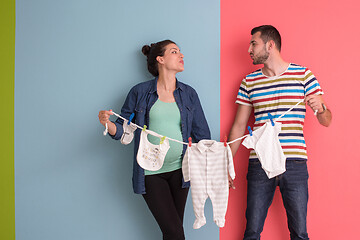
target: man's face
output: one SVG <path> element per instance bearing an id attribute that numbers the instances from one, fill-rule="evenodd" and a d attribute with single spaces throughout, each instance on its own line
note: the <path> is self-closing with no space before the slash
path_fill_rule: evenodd
<path id="1" fill-rule="evenodd" d="M 267 44 L 264 43 L 260 36 L 261 34 L 262 33 L 258 32 L 253 35 L 252 36 L 250 43 L 250 46 L 248 50 L 249 53 L 251 58 L 252 58 L 254 66 L 255 65 L 260 64 L 264 64 L 267 60 L 269 56 L 269 53 L 266 48 Z"/>

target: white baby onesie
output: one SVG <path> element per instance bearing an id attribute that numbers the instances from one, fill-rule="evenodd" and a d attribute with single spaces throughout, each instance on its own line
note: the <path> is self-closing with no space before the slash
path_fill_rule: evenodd
<path id="1" fill-rule="evenodd" d="M 139 147 L 137 155 L 137 161 L 138 163 L 143 169 L 151 171 L 155 171 L 159 170 L 162 166 L 164 162 L 164 159 L 170 147 L 168 138 L 162 136 L 150 130 L 142 130 L 141 134 L 140 139 Z M 149 133 L 157 137 L 162 138 L 159 145 L 155 145 L 149 142 L 147 137 Z"/>
<path id="2" fill-rule="evenodd" d="M 286 158 L 281 147 L 280 142 L 278 136 L 281 130 L 281 123 L 275 121 L 275 126 L 272 126 L 271 122 L 266 122 L 265 124 L 253 132 L 252 136 L 249 136 L 245 138 L 242 144 L 248 148 L 253 148 L 255 151 L 263 168 L 269 179 L 279 175 L 285 172 Z"/>
<path id="3" fill-rule="evenodd" d="M 192 146 L 187 148 L 183 161 L 182 169 L 185 182 L 190 180 L 191 186 L 191 192 L 193 204 L 193 207 L 196 219 L 193 225 L 193 229 L 197 229 L 206 224 L 206 221 L 204 213 L 204 205 L 208 196 L 211 200 L 213 208 L 213 218 L 218 227 L 223 227 L 225 224 L 225 215 L 227 210 L 229 190 L 228 179 L 228 172 L 233 180 L 235 178 L 235 174 L 232 155 L 231 151 L 228 145 L 225 147 L 223 143 L 212 140 L 202 140 L 198 143 L 193 143 Z"/>
<path id="4" fill-rule="evenodd" d="M 130 124 L 128 124 L 128 120 L 124 120 L 123 125 L 123 133 L 120 140 L 122 144 L 126 145 L 130 143 L 133 139 L 134 135 L 134 131 L 137 129 L 136 125 L 130 122 Z"/>

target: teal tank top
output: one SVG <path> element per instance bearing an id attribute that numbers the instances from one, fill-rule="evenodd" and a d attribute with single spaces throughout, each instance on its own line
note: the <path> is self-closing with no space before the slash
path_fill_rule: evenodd
<path id="1" fill-rule="evenodd" d="M 166 136 L 183 142 L 182 136 L 181 129 L 181 119 L 180 112 L 175 101 L 170 103 L 163 102 L 158 99 L 151 108 L 149 114 L 149 124 L 148 128 L 153 131 L 161 135 Z M 173 141 L 169 141 L 170 147 L 165 157 L 163 167 L 157 171 L 151 171 L 145 170 L 145 175 L 149 175 L 163 173 L 173 171 L 182 168 L 182 157 L 183 145 L 179 143 Z M 160 143 L 160 139 L 156 137 L 149 134 L 148 139 L 150 143 L 158 145 Z"/>

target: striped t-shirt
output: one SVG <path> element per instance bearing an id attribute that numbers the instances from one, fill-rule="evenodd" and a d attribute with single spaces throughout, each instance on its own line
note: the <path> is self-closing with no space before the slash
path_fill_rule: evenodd
<path id="1" fill-rule="evenodd" d="M 285 72 L 277 76 L 270 77 L 263 74 L 261 69 L 255 71 L 244 78 L 241 84 L 237 97 L 236 103 L 247 105 L 254 107 L 254 113 L 255 117 L 254 130 L 262 126 L 265 122 L 269 121 L 268 113 L 271 113 L 274 119 L 278 117 L 305 97 L 312 94 L 324 94 L 317 80 L 311 71 L 307 68 L 291 63 Z M 307 160 L 306 146 L 303 131 L 306 108 L 305 103 L 301 103 L 290 112 L 283 116 L 280 120 L 282 124 L 282 129 L 279 135 L 279 139 L 283 150 L 287 160 Z M 254 149 L 250 154 L 250 161 L 257 158 Z"/>

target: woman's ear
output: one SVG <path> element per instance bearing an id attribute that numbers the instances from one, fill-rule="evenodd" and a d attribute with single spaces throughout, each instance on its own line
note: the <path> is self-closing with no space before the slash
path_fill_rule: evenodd
<path id="1" fill-rule="evenodd" d="M 157 56 L 156 59 L 159 64 L 164 64 L 164 58 L 160 56 Z"/>

